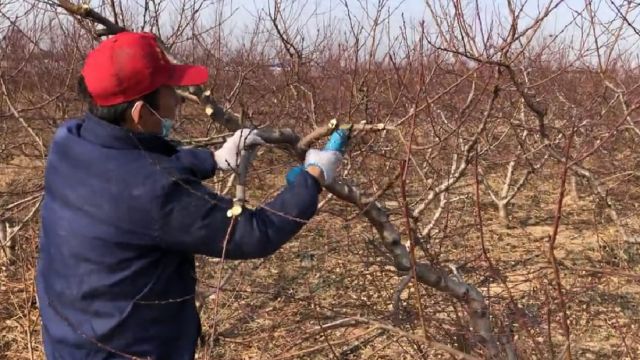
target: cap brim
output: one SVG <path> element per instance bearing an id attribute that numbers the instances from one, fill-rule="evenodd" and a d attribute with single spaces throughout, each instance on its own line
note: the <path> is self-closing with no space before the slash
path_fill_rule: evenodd
<path id="1" fill-rule="evenodd" d="M 176 86 L 189 86 L 200 85 L 206 83 L 208 79 L 209 73 L 207 68 L 203 66 L 187 65 L 172 65 L 171 68 L 172 68 L 171 75 L 167 81 L 167 85 Z"/>

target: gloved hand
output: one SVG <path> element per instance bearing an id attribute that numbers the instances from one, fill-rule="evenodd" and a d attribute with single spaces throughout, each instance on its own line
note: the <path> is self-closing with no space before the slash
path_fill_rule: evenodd
<path id="1" fill-rule="evenodd" d="M 342 155 L 340 152 L 328 150 L 323 150 L 311 149 L 306 153 L 306 157 L 304 165 L 305 169 L 307 169 L 311 166 L 316 166 L 322 170 L 324 180 L 324 184 L 332 183 L 336 175 L 336 171 L 342 160 Z"/>
<path id="2" fill-rule="evenodd" d="M 230 138 L 228 138 L 221 148 L 214 152 L 214 157 L 219 169 L 226 170 L 232 169 L 233 170 L 237 169 L 241 158 L 249 147 L 259 145 L 263 145 L 265 142 L 256 134 L 255 130 L 245 128 L 236 131 Z"/>
<path id="3" fill-rule="evenodd" d="M 311 166 L 315 166 L 321 169 L 323 174 L 325 184 L 332 183 L 335 177 L 336 171 L 343 158 L 343 153 L 349 138 L 349 131 L 344 129 L 337 129 L 331 136 L 328 142 L 322 150 L 311 149 L 307 152 L 304 165 L 296 167 L 290 170 L 286 177 L 287 183 L 290 184 L 294 182 L 296 177 L 303 171 Z"/>

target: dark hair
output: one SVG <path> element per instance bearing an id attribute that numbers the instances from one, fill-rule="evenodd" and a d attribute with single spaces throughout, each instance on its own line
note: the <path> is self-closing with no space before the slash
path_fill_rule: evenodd
<path id="1" fill-rule="evenodd" d="M 155 90 L 145 95 L 140 99 L 136 99 L 131 101 L 109 106 L 98 106 L 93 100 L 89 92 L 85 82 L 84 78 L 81 74 L 79 77 L 77 86 L 81 99 L 85 101 L 88 105 L 88 111 L 95 116 L 109 123 L 120 126 L 125 122 L 126 114 L 138 100 L 142 100 L 154 110 L 158 110 L 158 89 Z"/>

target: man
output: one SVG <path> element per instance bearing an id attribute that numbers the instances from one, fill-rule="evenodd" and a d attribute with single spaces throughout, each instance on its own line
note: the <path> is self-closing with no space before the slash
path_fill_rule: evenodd
<path id="1" fill-rule="evenodd" d="M 166 139 L 180 101 L 173 87 L 202 84 L 207 81 L 208 73 L 205 67 L 170 64 L 152 34 L 125 32 L 104 41 L 87 56 L 79 84 L 89 97 L 89 111 L 83 118 L 68 121 L 59 128 L 52 141 L 45 173 L 45 194 L 42 207 L 39 258 L 36 278 L 45 352 L 48 359 L 119 359 L 124 358 L 193 359 L 200 330 L 200 323 L 194 297 L 196 287 L 194 253 L 235 260 L 268 257 L 291 239 L 316 212 L 322 182 L 331 182 L 341 158 L 340 146 L 309 151 L 304 167 L 289 173 L 287 186 L 268 204 L 255 210 L 244 209 L 229 232 L 232 220 L 226 215 L 233 202 L 212 192 L 200 182 L 211 178 L 217 169 L 234 169 L 245 146 L 261 144 L 262 140 L 246 129 L 237 132 L 218 150 L 176 148 Z M 342 145 L 344 138 L 340 132 L 332 143 Z"/>

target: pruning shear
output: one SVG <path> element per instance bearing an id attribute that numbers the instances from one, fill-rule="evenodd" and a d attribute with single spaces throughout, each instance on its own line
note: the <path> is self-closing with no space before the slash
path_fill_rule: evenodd
<path id="1" fill-rule="evenodd" d="M 340 152 L 342 155 L 351 137 L 351 133 L 353 128 L 353 124 L 339 125 L 337 119 L 333 118 L 329 123 L 328 126 L 331 130 L 331 135 L 329 140 L 325 146 L 324 150 L 330 150 Z"/>
<path id="2" fill-rule="evenodd" d="M 353 126 L 352 124 L 344 125 L 338 125 L 338 121 L 334 118 L 329 122 L 328 127 L 330 130 L 330 137 L 323 150 L 336 151 L 341 154 L 344 154 L 345 149 L 350 139 Z M 300 173 L 304 171 L 304 165 L 300 165 L 293 168 L 287 173 L 286 178 L 287 184 L 292 184 Z"/>

